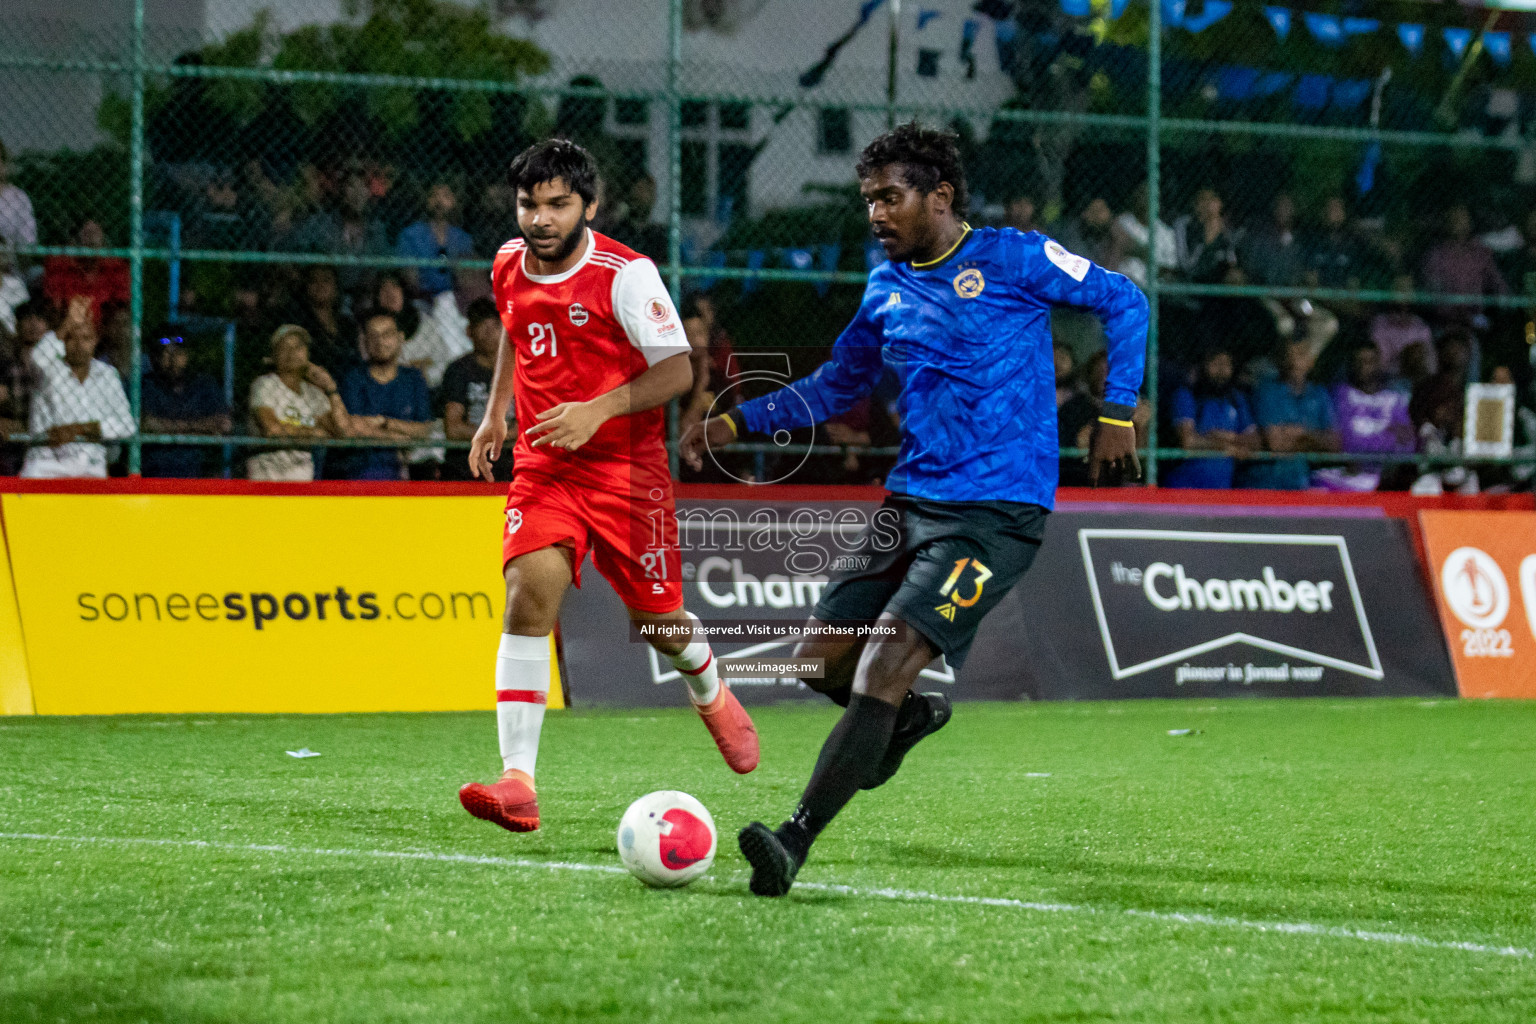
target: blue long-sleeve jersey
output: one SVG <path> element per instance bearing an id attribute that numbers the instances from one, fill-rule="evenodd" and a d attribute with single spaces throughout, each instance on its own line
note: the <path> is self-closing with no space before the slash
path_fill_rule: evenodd
<path id="1" fill-rule="evenodd" d="M 1148 302 L 1132 281 L 1071 253 L 1039 233 L 985 228 L 972 230 L 952 254 L 933 265 L 884 263 L 872 271 L 857 315 L 837 339 L 830 360 L 806 378 L 738 407 L 747 429 L 763 433 L 804 427 L 843 413 L 874 388 L 886 365 L 892 368 L 901 386 L 898 406 L 903 435 L 898 460 L 886 483 L 890 491 L 940 501 L 1008 500 L 1053 507 L 1059 456 L 1050 309 L 1055 305 L 1090 309 L 1101 318 L 1108 338 L 1109 370 L 1104 414 L 1129 420 L 1144 372 Z"/>

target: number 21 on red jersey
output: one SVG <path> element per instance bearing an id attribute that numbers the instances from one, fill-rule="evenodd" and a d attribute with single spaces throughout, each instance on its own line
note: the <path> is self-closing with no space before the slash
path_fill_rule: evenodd
<path id="1" fill-rule="evenodd" d="M 558 346 L 554 323 L 528 323 L 528 330 L 530 341 L 530 351 L 533 356 L 542 356 L 547 354 L 551 357 L 558 357 Z"/>

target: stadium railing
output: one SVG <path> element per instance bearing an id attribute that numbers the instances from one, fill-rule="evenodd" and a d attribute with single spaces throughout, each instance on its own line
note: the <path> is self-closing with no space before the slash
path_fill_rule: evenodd
<path id="1" fill-rule="evenodd" d="M 457 186 L 472 235 L 489 223 L 487 196 L 508 151 L 556 131 L 587 141 L 605 167 L 611 206 L 626 210 L 625 230 L 645 232 L 673 294 L 709 289 L 744 351 L 795 333 L 796 347 L 823 353 L 856 301 L 870 258 L 851 167 L 863 129 L 915 116 L 958 128 L 983 218 L 1008 221 L 1024 199 L 1063 242 L 1122 246 L 1116 258 L 1136 257 L 1154 310 L 1147 360 L 1150 382 L 1167 356 L 1186 361 L 1196 342 L 1168 333 L 1173 305 L 1213 300 L 1300 300 L 1351 307 L 1357 329 L 1368 306 L 1469 307 L 1496 322 L 1482 333 L 1491 360 L 1509 363 L 1528 349 L 1536 313 L 1536 274 L 1510 282 L 1507 295 L 1393 288 L 1435 234 L 1429 213 L 1461 196 L 1485 207 L 1492 235 L 1532 193 L 1536 170 L 1525 131 L 1536 64 L 1518 14 L 1453 5 L 1428 6 L 1406 25 L 1394 4 L 1359 4 L 1346 16 L 1249 3 L 1070 0 L 1045 4 L 994 2 L 918 10 L 887 0 L 847 4 L 848 37 L 887 33 L 891 58 L 885 75 L 851 64 L 833 37 L 822 60 L 796 75 L 731 57 L 731 47 L 772 46 L 731 21 L 753 5 L 654 0 L 625 5 L 617 33 L 635 45 L 583 57 L 541 48 L 498 29 L 486 13 L 427 0 L 363 3 L 357 16 L 306 29 L 297 4 L 234 26 L 213 3 L 203 25 L 147 24 L 145 0 L 122 0 L 121 18 L 95 22 L 11 18 L 0 42 L 0 80 L 10 84 L 0 139 L 11 136 L 11 179 L 32 194 L 41 236 L 9 251 L 24 262 L 63 256 L 129 262 L 128 392 L 139 420 L 145 325 L 181 313 L 165 300 L 172 274 L 205 297 L 227 294 L 234 277 L 259 267 L 270 281 L 314 264 L 346 271 L 488 269 L 489 259 L 402 256 L 392 246 L 345 254 L 301 237 L 305 217 L 322 236 L 329 191 L 356 175 L 370 188 L 371 216 L 394 230 L 417 215 L 412 195 L 441 175 Z M 1222 192 L 1230 225 L 1259 221 L 1277 192 L 1291 191 L 1306 212 L 1338 193 L 1349 199 L 1351 244 L 1397 251 L 1339 286 L 1193 280 L 1104 229 L 1101 209 L 1131 215 L 1142 185 L 1141 225 L 1172 224 L 1200 185 Z M 234 176 L 266 211 L 236 232 L 187 228 L 175 244 L 151 236 L 159 212 L 207 212 L 205 190 Z M 1301 453 L 1311 463 L 1517 464 L 1529 458 Z M 272 446 L 274 439 L 139 434 L 125 440 L 132 474 L 145 444 Z M 1214 455 L 1169 447 L 1159 435 L 1157 383 L 1143 462 L 1151 484 L 1164 461 Z M 76 222 L 91 216 L 121 245 L 73 245 Z M 894 455 L 894 448 L 816 444 L 810 453 Z M 844 168 L 831 185 L 797 167 L 814 157 Z M 320 440 L 309 447 L 378 447 L 377 441 Z M 776 152 L 795 131 L 814 151 Z M 465 448 L 437 438 L 398 447 Z M 744 445 L 746 453 L 784 453 L 779 445 Z"/>

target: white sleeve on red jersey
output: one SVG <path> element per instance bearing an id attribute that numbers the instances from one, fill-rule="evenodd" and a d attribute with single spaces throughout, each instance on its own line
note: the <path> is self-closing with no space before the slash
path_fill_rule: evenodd
<path id="1" fill-rule="evenodd" d="M 669 357 L 689 353 L 691 349 L 681 326 L 681 320 L 655 265 L 650 259 L 640 258 L 627 263 L 615 276 L 612 301 L 615 314 L 631 342 L 652 366 Z"/>
<path id="2" fill-rule="evenodd" d="M 515 325 L 515 316 L 512 295 L 511 283 L 516 267 L 515 261 L 521 261 L 524 250 L 524 242 L 520 237 L 509 241 L 502 246 L 495 258 L 491 277 L 494 301 L 508 339 L 512 338 Z"/>

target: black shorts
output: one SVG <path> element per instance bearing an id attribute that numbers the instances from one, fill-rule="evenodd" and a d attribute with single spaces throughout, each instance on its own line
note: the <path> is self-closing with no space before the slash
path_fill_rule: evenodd
<path id="1" fill-rule="evenodd" d="M 885 500 L 854 554 L 841 557 L 855 568 L 830 580 L 813 612 L 822 621 L 835 624 L 871 623 L 883 612 L 891 613 L 922 633 L 944 655 L 952 669 L 960 668 L 983 616 L 1002 599 L 1030 567 L 1042 541 L 1048 510 L 1036 504 L 1002 501 L 940 502 L 892 494 Z"/>

